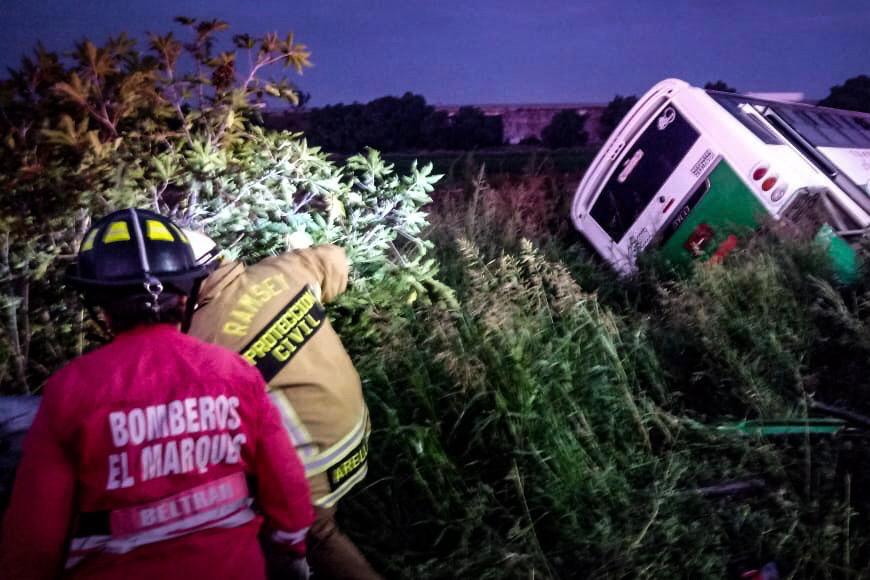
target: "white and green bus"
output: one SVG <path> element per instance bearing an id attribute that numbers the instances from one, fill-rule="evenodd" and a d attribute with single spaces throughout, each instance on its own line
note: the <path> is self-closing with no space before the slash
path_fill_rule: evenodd
<path id="1" fill-rule="evenodd" d="M 866 114 L 700 89 L 677 79 L 667 79 L 649 90 L 618 125 L 584 175 L 572 203 L 573 223 L 605 260 L 624 275 L 635 270 L 638 253 L 657 246 L 671 262 L 685 263 L 694 259 L 719 260 L 737 245 L 739 233 L 769 221 L 808 226 L 833 248 L 832 254 L 847 262 L 854 259 L 843 239 L 862 234 L 870 225 L 870 115 Z"/>

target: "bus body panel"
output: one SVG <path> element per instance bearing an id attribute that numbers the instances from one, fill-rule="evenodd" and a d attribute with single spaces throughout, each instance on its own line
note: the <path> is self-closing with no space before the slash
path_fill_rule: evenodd
<path id="1" fill-rule="evenodd" d="M 725 159 L 719 159 L 704 182 L 678 211 L 663 234 L 662 253 L 674 265 L 685 265 L 697 258 L 718 260 L 723 258 L 736 246 L 738 237 L 744 229 L 754 229 L 760 225 L 768 213 L 749 188 Z"/>
<path id="2" fill-rule="evenodd" d="M 870 194 L 870 149 L 841 148 L 827 147 L 817 147 L 823 153 L 846 175 L 859 186 Z"/>

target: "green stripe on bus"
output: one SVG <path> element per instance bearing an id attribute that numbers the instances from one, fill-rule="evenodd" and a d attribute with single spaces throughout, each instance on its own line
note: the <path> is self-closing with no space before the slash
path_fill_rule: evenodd
<path id="1" fill-rule="evenodd" d="M 675 265 L 686 265 L 694 259 L 708 260 L 718 252 L 726 252 L 730 250 L 734 236 L 739 236 L 749 229 L 756 229 L 767 214 L 761 203 L 723 159 L 709 175 L 710 188 L 668 240 L 662 246 L 662 254 Z"/>

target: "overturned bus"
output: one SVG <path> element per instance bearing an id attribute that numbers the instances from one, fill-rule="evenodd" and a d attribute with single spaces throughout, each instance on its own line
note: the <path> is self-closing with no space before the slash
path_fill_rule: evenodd
<path id="1" fill-rule="evenodd" d="M 649 248 L 658 248 L 669 261 L 679 264 L 699 259 L 718 261 L 737 245 L 740 233 L 768 222 L 788 224 L 792 230 L 808 232 L 826 245 L 839 270 L 855 270 L 855 256 L 847 242 L 861 236 L 870 225 L 870 115 L 797 103 L 776 101 L 697 88 L 677 79 L 667 79 L 654 86 L 642 97 L 612 133 L 582 179 L 572 203 L 572 221 L 600 255 L 623 275 L 635 271 L 638 254 Z"/>

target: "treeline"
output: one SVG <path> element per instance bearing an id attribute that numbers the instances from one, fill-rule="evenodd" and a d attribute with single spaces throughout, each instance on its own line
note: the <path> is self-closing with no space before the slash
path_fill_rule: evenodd
<path id="1" fill-rule="evenodd" d="M 349 105 L 339 104 L 312 109 L 307 114 L 304 122 L 306 135 L 309 141 L 331 151 L 352 152 L 368 147 L 384 151 L 418 150 L 423 149 L 470 149 L 500 146 L 504 141 L 504 132 L 502 120 L 499 116 L 488 116 L 480 109 L 473 107 L 463 107 L 452 116 L 429 105 L 422 96 L 406 93 L 401 97 L 385 96 L 365 104 L 355 103 Z"/>
<path id="2" fill-rule="evenodd" d="M 266 124 L 278 128 L 304 131 L 308 141 L 329 151 L 349 153 L 370 147 L 383 151 L 438 150 L 471 150 L 505 145 L 504 125 L 501 116 L 487 114 L 479 108 L 471 106 L 460 107 L 453 115 L 428 104 L 424 97 L 409 92 L 400 97 L 388 96 L 379 98 L 364 104 L 360 103 L 331 105 L 278 117 L 267 117 Z M 522 144 L 558 148 L 581 147 L 590 139 L 586 126 L 587 117 L 572 109 L 566 109 L 555 114 L 549 124 L 542 130 L 540 138 L 533 137 L 522 140 Z M 604 110 L 601 121 L 601 131 L 608 133 L 635 102 L 635 97 L 616 97 Z"/>
<path id="3" fill-rule="evenodd" d="M 366 103 L 340 104 L 300 111 L 283 116 L 267 116 L 266 125 L 274 128 L 304 131 L 309 142 L 332 152 L 351 153 L 370 147 L 386 152 L 438 150 L 471 150 L 505 145 L 503 120 L 500 116 L 487 114 L 479 108 L 471 106 L 462 107 L 452 114 L 428 104 L 423 96 L 407 92 L 401 97 L 385 96 Z M 519 144 L 545 147 L 550 149 L 582 147 L 592 139 L 587 117 L 572 109 L 565 109 L 555 114 L 539 136 L 526 137 Z M 861 75 L 832 88 L 830 95 L 819 103 L 825 106 L 870 112 L 870 77 Z M 637 101 L 637 96 L 616 95 L 602 110 L 595 128 L 595 136 L 602 142 Z M 726 92 L 738 92 L 724 81 L 706 82 L 703 88 Z"/>

